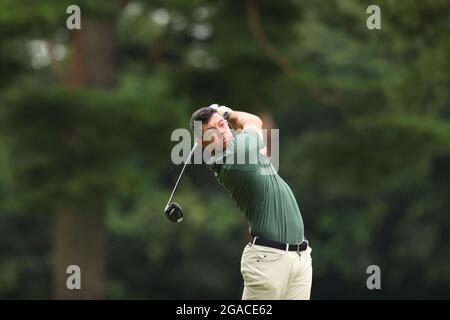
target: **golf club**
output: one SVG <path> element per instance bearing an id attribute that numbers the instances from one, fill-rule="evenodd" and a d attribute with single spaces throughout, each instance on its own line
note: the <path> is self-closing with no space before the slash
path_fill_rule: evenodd
<path id="1" fill-rule="evenodd" d="M 185 163 L 177 180 L 173 190 L 166 206 L 164 211 L 166 216 L 171 222 L 178 223 L 182 221 L 183 219 L 183 214 L 181 206 L 174 202 L 171 203 L 171 201 L 175 192 L 182 175 L 185 169 L 187 164 L 188 164 L 193 153 L 197 145 L 197 143 L 195 143 Z"/>

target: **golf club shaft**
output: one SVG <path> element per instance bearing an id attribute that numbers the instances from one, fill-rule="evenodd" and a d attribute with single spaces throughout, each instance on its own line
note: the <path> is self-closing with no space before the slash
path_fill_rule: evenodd
<path id="1" fill-rule="evenodd" d="M 177 180 L 171 195 L 169 199 L 167 205 L 166 203 L 166 208 L 167 208 L 171 201 L 176 190 L 178 184 L 185 169 L 197 145 L 197 143 L 195 143 L 185 163 Z"/>

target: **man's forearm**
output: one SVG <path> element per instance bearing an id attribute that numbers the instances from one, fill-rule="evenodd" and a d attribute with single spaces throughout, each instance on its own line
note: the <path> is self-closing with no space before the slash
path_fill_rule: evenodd
<path id="1" fill-rule="evenodd" d="M 232 126 L 236 129 L 244 129 L 251 126 L 259 129 L 262 127 L 262 123 L 261 119 L 257 116 L 246 112 L 236 111 L 232 111 L 228 120 Z"/>
<path id="2" fill-rule="evenodd" d="M 263 138 L 262 129 L 262 120 L 258 116 L 245 112 L 235 111 L 231 111 L 228 120 L 235 130 L 239 129 L 243 130 L 249 128 L 253 129 L 259 134 L 261 138 Z M 264 155 L 267 155 L 267 148 L 265 147 L 259 151 Z"/>
<path id="3" fill-rule="evenodd" d="M 257 116 L 246 112 L 236 111 L 226 107 L 218 107 L 218 112 L 223 116 L 225 111 L 229 113 L 228 121 L 231 126 L 236 130 L 243 130 L 249 128 L 253 129 L 258 133 L 261 138 L 263 138 L 262 129 L 262 120 Z M 267 148 L 265 147 L 259 151 L 264 155 L 267 155 Z"/>
<path id="4" fill-rule="evenodd" d="M 262 127 L 262 123 L 261 119 L 257 116 L 246 112 L 238 111 L 231 110 L 230 112 L 229 110 L 230 117 L 229 115 L 228 121 L 235 130 L 240 129 L 242 130 L 246 128 L 251 127 L 259 131 Z M 219 107 L 219 114 L 220 112 L 223 116 L 223 109 L 222 111 Z"/>

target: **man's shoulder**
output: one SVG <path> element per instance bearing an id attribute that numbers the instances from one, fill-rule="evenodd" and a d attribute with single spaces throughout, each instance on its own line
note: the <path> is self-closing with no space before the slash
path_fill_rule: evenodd
<path id="1" fill-rule="evenodd" d="M 256 139 L 260 138 L 260 136 L 256 130 L 252 128 L 245 128 L 245 129 L 237 131 L 236 132 L 236 138 L 246 138 L 244 137 L 256 138 Z"/>

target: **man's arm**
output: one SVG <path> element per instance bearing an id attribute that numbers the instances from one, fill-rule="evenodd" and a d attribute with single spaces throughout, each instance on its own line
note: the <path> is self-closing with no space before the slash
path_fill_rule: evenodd
<path id="1" fill-rule="evenodd" d="M 220 115 L 224 116 L 224 113 L 227 112 L 229 113 L 228 121 L 235 130 L 241 129 L 242 130 L 248 129 L 252 129 L 258 133 L 262 137 L 262 120 L 258 116 L 245 112 L 239 111 L 235 111 L 229 108 L 224 106 L 220 106 L 217 110 Z"/>
<path id="2" fill-rule="evenodd" d="M 235 130 L 240 129 L 244 130 L 250 128 L 254 130 L 259 134 L 260 134 L 262 138 L 262 120 L 257 116 L 246 112 L 236 111 L 231 111 L 228 120 Z"/>
<path id="3" fill-rule="evenodd" d="M 228 121 L 232 127 L 236 130 L 241 129 L 239 130 L 251 129 L 255 131 L 260 137 L 262 142 L 263 139 L 262 128 L 263 121 L 257 116 L 246 112 L 239 111 L 235 111 L 229 108 L 224 106 L 219 106 L 221 107 L 216 108 L 220 115 L 224 116 L 224 113 L 227 112 L 229 113 Z M 265 146 L 260 152 L 264 155 L 268 154 L 267 153 L 267 149 Z"/>

